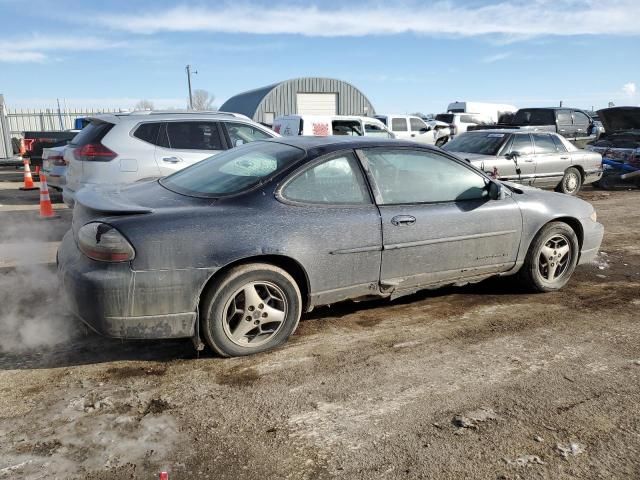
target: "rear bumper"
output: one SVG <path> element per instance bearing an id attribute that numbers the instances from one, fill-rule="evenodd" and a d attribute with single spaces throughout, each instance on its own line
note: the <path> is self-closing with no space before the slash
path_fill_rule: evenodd
<path id="1" fill-rule="evenodd" d="M 589 170 L 585 171 L 585 175 L 584 182 L 585 184 L 592 183 L 599 180 L 602 176 L 603 174 L 603 170 L 604 169 L 601 168 L 597 169 Z"/>
<path id="2" fill-rule="evenodd" d="M 193 337 L 195 329 L 196 308 L 201 288 L 209 274 L 206 270 L 183 270 L 172 272 L 139 272 L 132 270 L 128 263 L 115 263 L 111 264 L 90 260 L 78 250 L 72 232 L 67 232 L 58 251 L 58 273 L 71 311 L 93 330 L 102 335 L 115 338 L 140 339 L 163 339 Z"/>
<path id="3" fill-rule="evenodd" d="M 596 257 L 602 241 L 604 233 L 604 228 L 602 224 L 588 220 L 587 223 L 583 222 L 584 235 L 580 258 L 578 264 L 586 264 L 592 262 Z"/>

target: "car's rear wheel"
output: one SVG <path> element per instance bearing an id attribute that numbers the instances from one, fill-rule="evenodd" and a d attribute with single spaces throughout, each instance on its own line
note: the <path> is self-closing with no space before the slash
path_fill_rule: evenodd
<path id="1" fill-rule="evenodd" d="M 253 354 L 274 348 L 284 343 L 297 327 L 301 315 L 302 303 L 300 291 L 294 279 L 283 269 L 267 264 L 250 264 L 233 268 L 219 279 L 209 288 L 202 307 L 202 331 L 207 344 L 217 353 L 223 356 L 239 356 Z"/>
<path id="2" fill-rule="evenodd" d="M 566 170 L 562 179 L 560 183 L 557 187 L 557 191 L 569 195 L 576 195 L 579 191 L 582 185 L 582 176 L 579 170 L 573 167 L 571 167 Z"/>
<path id="3" fill-rule="evenodd" d="M 548 292 L 557 290 L 563 287 L 568 281 L 576 267 L 579 253 L 579 243 L 575 232 L 570 226 L 562 222 L 552 222 L 543 227 L 533 240 L 524 263 L 519 273 L 521 282 L 528 288 L 540 292 Z"/>

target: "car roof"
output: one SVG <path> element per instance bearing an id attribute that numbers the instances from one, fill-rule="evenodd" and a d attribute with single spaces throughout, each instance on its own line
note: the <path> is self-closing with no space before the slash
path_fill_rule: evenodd
<path id="1" fill-rule="evenodd" d="M 426 150 L 440 150 L 432 146 L 409 141 L 390 139 L 385 139 L 363 136 L 287 136 L 270 139 L 260 141 L 273 142 L 285 144 L 306 150 L 311 150 L 321 148 L 327 152 L 345 149 L 351 149 L 373 147 L 408 147 Z"/>
<path id="2" fill-rule="evenodd" d="M 230 112 L 210 111 L 169 110 L 147 110 L 143 111 L 138 111 L 114 113 L 91 115 L 85 117 L 90 120 L 98 120 L 116 124 L 126 121 L 138 122 L 144 120 L 201 120 L 205 119 L 210 120 L 240 120 L 254 122 L 250 118 L 244 115 Z"/>

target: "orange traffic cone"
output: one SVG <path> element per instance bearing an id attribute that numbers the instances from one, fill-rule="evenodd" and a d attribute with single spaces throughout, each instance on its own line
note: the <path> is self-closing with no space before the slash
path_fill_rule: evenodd
<path id="1" fill-rule="evenodd" d="M 34 184 L 31 173 L 29 159 L 23 159 L 24 171 L 24 186 L 19 188 L 22 190 L 34 190 L 39 189 Z"/>
<path id="2" fill-rule="evenodd" d="M 41 173 L 40 182 L 40 218 L 55 218 L 56 216 L 54 213 L 52 205 L 50 198 L 47 184 L 45 175 Z"/>

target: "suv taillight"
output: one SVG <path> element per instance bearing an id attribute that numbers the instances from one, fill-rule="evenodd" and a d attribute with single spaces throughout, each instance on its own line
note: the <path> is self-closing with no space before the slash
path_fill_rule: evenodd
<path id="1" fill-rule="evenodd" d="M 457 133 L 457 129 L 456 125 L 452 124 L 450 124 L 451 135 L 456 135 Z"/>
<path id="2" fill-rule="evenodd" d="M 78 147 L 74 149 L 74 156 L 77 160 L 84 161 L 96 161 L 107 162 L 112 160 L 118 155 L 116 153 L 98 142 L 99 143 L 91 143 Z"/>

